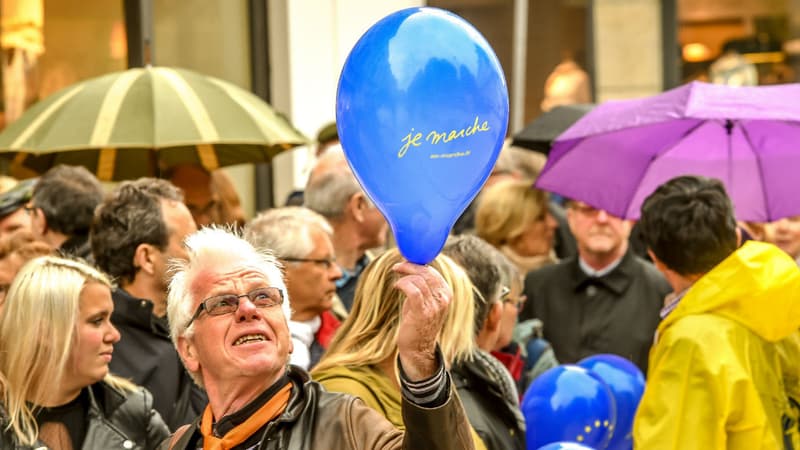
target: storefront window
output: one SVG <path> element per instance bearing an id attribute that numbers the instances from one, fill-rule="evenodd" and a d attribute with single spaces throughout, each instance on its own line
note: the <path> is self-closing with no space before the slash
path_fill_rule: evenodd
<path id="1" fill-rule="evenodd" d="M 169 0 L 153 0 L 153 38 L 152 61 L 153 65 L 176 67 L 187 69 L 231 82 L 247 90 L 251 90 L 251 71 L 248 2 L 223 0 L 195 0 L 188 2 Z M 254 172 L 252 163 L 221 169 L 228 173 L 234 184 L 246 216 L 251 218 L 255 212 Z"/>
<path id="2" fill-rule="evenodd" d="M 0 130 L 20 116 L 30 105 L 71 84 L 107 73 L 126 69 L 127 46 L 122 5 L 122 1 L 96 0 L 4 0 L 0 14 L 0 44 L 2 48 L 2 69 L 0 73 L 2 100 L 0 119 Z M 0 163 L 3 174 L 11 171 L 4 159 Z M 31 174 L 24 171 L 11 173 L 22 178 Z"/>
<path id="3" fill-rule="evenodd" d="M 587 46 L 588 38 L 588 0 L 561 0 L 555 1 L 527 0 L 528 8 L 524 105 L 524 123 L 529 122 L 560 100 L 554 94 L 559 86 L 553 86 L 554 77 L 551 78 L 549 99 L 547 93 L 548 78 L 554 71 L 572 69 L 583 72 L 581 85 L 566 90 L 578 96 L 571 103 L 592 102 L 591 83 Z M 509 84 L 510 95 L 514 95 L 512 81 L 512 66 L 514 18 L 514 0 L 429 0 L 428 5 L 449 10 L 461 16 L 474 25 L 487 39 L 497 54 Z"/>
<path id="4" fill-rule="evenodd" d="M 697 80 L 734 85 L 763 85 L 795 82 L 800 80 L 800 17 L 793 13 L 800 5 L 797 0 L 701 0 L 679 0 L 678 5 L 678 38 L 681 49 L 682 77 L 684 82 Z"/>

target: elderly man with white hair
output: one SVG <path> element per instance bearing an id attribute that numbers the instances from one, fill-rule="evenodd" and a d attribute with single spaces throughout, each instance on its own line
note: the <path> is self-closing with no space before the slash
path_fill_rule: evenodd
<path id="1" fill-rule="evenodd" d="M 204 413 L 189 426 L 178 431 L 166 445 L 178 449 L 284 449 L 293 450 L 384 449 L 474 449 L 468 423 L 443 362 L 436 340 L 452 297 L 452 291 L 440 274 L 430 267 L 405 262 L 392 267 L 395 286 L 406 295 L 397 338 L 399 377 L 403 398 L 402 409 L 407 430 L 397 430 L 377 412 L 355 397 L 327 392 L 301 369 L 287 364 L 293 348 L 287 324 L 290 307 L 278 262 L 270 254 L 258 250 L 242 238 L 218 228 L 204 228 L 188 238 L 186 244 L 188 260 L 176 262 L 168 300 L 171 336 L 187 369 L 208 394 L 209 404 Z"/>

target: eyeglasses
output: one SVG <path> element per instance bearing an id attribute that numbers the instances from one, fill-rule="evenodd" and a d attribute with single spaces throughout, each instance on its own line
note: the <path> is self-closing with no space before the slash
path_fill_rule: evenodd
<path id="1" fill-rule="evenodd" d="M 237 295 L 235 294 L 226 294 L 210 297 L 202 301 L 186 326 L 187 329 L 201 313 L 204 309 L 211 316 L 218 316 L 233 313 L 239 308 L 241 297 L 247 297 L 257 308 L 267 308 L 277 306 L 283 304 L 283 293 L 279 288 L 273 287 L 266 287 L 253 290 L 246 294 Z"/>
<path id="2" fill-rule="evenodd" d="M 286 257 L 281 259 L 288 262 L 310 262 L 321 266 L 326 269 L 331 269 L 336 261 L 336 257 L 326 258 L 296 258 Z"/>
<path id="3" fill-rule="evenodd" d="M 503 303 L 510 303 L 514 305 L 517 309 L 521 309 L 527 299 L 526 295 L 520 295 L 515 298 L 510 297 L 510 290 L 507 286 L 503 286 L 501 291 L 501 295 L 500 297 Z"/>

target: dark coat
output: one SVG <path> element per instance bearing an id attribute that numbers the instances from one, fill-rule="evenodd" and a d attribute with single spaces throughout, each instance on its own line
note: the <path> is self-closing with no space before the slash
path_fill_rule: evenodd
<path id="1" fill-rule="evenodd" d="M 154 407 L 161 415 L 172 431 L 181 425 L 189 423 L 202 412 L 207 402 L 206 394 L 194 384 L 185 369 L 169 336 L 168 326 L 165 318 L 156 318 L 152 313 L 153 305 L 150 301 L 133 297 L 122 289 L 116 288 L 112 294 L 115 308 L 111 320 L 121 335 L 121 339 L 114 347 L 113 357 L 109 366 L 112 373 L 129 379 L 152 392 L 154 399 Z"/>
<path id="2" fill-rule="evenodd" d="M 133 391 L 122 391 L 101 381 L 89 387 L 89 399 L 88 424 L 82 450 L 100 450 L 122 449 L 145 450 L 154 449 L 169 436 L 169 431 L 159 415 L 153 408 L 153 398 L 145 389 L 138 387 Z M 17 445 L 10 432 L 3 432 L 0 436 L 0 448 L 12 450 L 48 449 L 42 444 L 31 447 Z M 3 419 L 3 428 L 7 425 Z"/>
<path id="3" fill-rule="evenodd" d="M 588 356 L 600 353 L 613 353 L 629 359 L 646 374 L 649 350 L 660 318 L 659 313 L 666 295 L 671 292 L 670 286 L 654 266 L 638 257 L 629 249 L 617 267 L 608 274 L 599 278 L 590 277 L 582 271 L 576 257 L 530 272 L 526 277 L 524 293 L 528 298 L 519 319 L 540 318 L 544 325 L 544 338 L 551 343 L 558 361 L 562 363 L 575 363 Z"/>
<path id="4" fill-rule="evenodd" d="M 437 408 L 421 408 L 403 400 L 403 417 L 407 427 L 405 433 L 397 429 L 377 411 L 367 406 L 357 397 L 339 393 L 329 393 L 318 383 L 310 380 L 306 372 L 295 366 L 290 366 L 288 376 L 292 384 L 292 391 L 286 410 L 277 418 L 258 431 L 262 437 L 258 450 L 421 450 L 460 450 L 473 448 L 473 438 L 457 396 L 451 391 L 447 403 Z M 196 450 L 200 437 L 199 418 L 175 441 L 174 449 Z M 160 449 L 168 449 L 166 441 Z"/>
<path id="5" fill-rule="evenodd" d="M 478 350 L 473 355 L 473 360 L 454 364 L 450 371 L 458 393 L 470 422 L 488 450 L 525 450 L 525 421 L 519 408 L 518 395 L 515 382 L 504 365 L 490 354 Z"/>

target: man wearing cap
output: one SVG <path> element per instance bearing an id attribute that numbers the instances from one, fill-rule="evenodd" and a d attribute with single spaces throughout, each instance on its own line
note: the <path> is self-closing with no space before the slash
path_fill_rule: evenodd
<path id="1" fill-rule="evenodd" d="M 1 194 L 0 195 L 0 238 L 9 235 L 18 230 L 30 230 L 31 224 L 30 216 L 24 206 L 30 201 L 35 183 L 37 179 L 29 179 L 19 183 L 13 188 Z"/>

